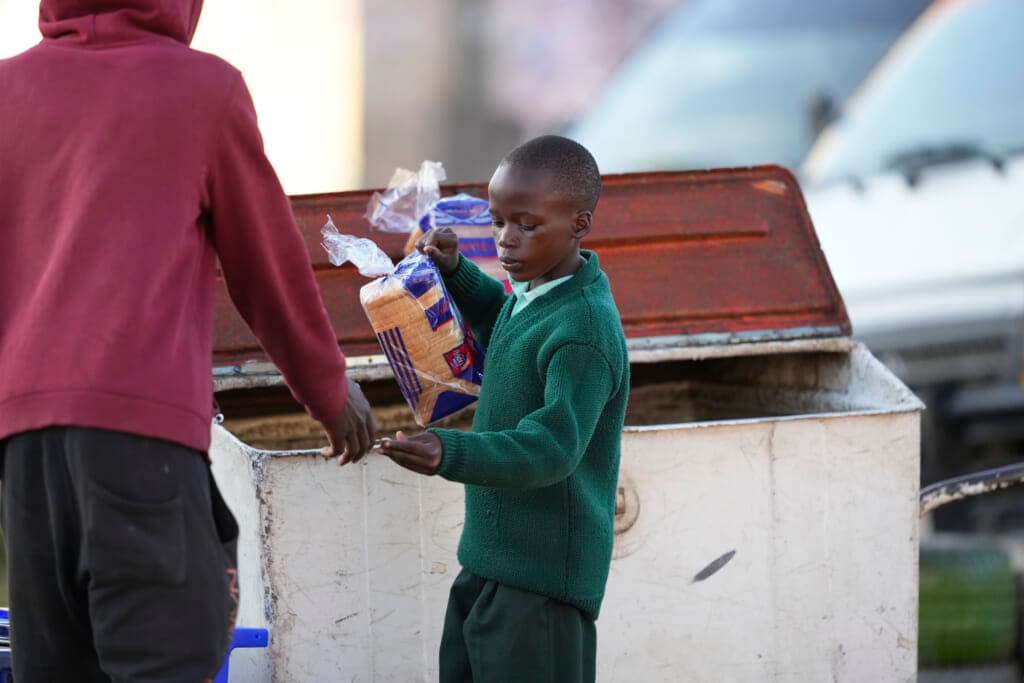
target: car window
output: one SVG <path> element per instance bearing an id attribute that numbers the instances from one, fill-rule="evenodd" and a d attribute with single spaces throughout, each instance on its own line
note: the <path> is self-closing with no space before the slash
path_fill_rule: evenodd
<path id="1" fill-rule="evenodd" d="M 801 175 L 809 182 L 824 182 L 895 168 L 911 159 L 942 158 L 951 154 L 1001 155 L 1024 148 L 1024 2 L 1019 0 L 972 0 L 967 2 L 943 3 L 924 16 L 851 100 L 842 120 L 824 134 L 809 156 Z"/>
<path id="2" fill-rule="evenodd" d="M 604 172 L 732 166 L 762 163 L 799 164 L 816 133 L 810 124 L 809 109 L 816 100 L 841 102 L 858 84 L 894 40 L 927 3 L 923 0 L 874 0 L 851 2 L 844 0 L 777 0 L 690 0 L 666 18 L 618 72 L 588 112 L 567 133 L 591 149 Z"/>

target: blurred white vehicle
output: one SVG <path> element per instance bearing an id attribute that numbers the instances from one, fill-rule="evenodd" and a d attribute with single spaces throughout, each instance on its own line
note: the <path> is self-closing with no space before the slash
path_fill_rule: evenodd
<path id="1" fill-rule="evenodd" d="M 795 166 L 804 156 L 816 134 L 901 33 L 929 5 L 929 0 L 685 0 L 665 16 L 611 78 L 593 105 L 566 133 L 590 149 L 604 173 L 752 165 L 767 163 Z"/>
<path id="2" fill-rule="evenodd" d="M 824 130 L 800 170 L 806 201 L 828 261 L 849 309 L 856 333 L 891 346 L 899 341 L 876 339 L 888 333 L 924 339 L 924 328 L 972 327 L 975 334 L 988 325 L 1020 320 L 1024 314 L 1024 3 L 1019 0 L 964 0 L 935 3 L 899 41 L 848 104 L 840 119 Z"/>
<path id="3" fill-rule="evenodd" d="M 986 160 L 968 160 L 925 170 L 913 186 L 899 171 L 863 178 L 855 185 L 845 183 L 805 191 L 805 200 L 834 277 L 844 297 L 856 336 L 867 340 L 875 352 L 886 353 L 905 380 L 915 385 L 958 379 L 1002 375 L 1016 380 L 1020 359 L 1019 326 L 1024 314 L 1024 154 L 1004 157 L 998 169 Z M 962 342 L 981 337 L 989 340 L 966 350 Z M 924 353 L 928 346 L 935 347 L 930 354 Z"/>
<path id="4" fill-rule="evenodd" d="M 1024 0 L 945 0 L 932 5 L 890 51 L 813 146 L 799 172 L 808 208 L 832 272 L 848 307 L 855 335 L 865 340 L 930 405 L 925 417 L 924 480 L 928 481 L 978 469 L 984 458 L 1020 459 L 1024 435 L 1024 374 L 1024 36 Z M 1018 501 L 1002 510 L 967 522 L 982 528 L 1024 527 L 1024 508 Z"/>

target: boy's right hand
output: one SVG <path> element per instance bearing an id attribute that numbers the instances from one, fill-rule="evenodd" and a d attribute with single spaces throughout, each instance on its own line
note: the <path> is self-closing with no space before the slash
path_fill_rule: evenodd
<path id="1" fill-rule="evenodd" d="M 406 435 L 403 431 L 398 431 L 394 439 L 383 439 L 380 443 L 380 451 L 391 459 L 397 464 L 412 471 L 429 476 L 434 475 L 440 467 L 443 455 L 443 444 L 438 436 L 431 432 L 423 432 L 412 435 Z"/>
<path id="2" fill-rule="evenodd" d="M 450 276 L 457 270 L 459 262 L 458 236 L 450 227 L 431 229 L 417 241 L 416 248 L 434 262 L 443 276 Z"/>

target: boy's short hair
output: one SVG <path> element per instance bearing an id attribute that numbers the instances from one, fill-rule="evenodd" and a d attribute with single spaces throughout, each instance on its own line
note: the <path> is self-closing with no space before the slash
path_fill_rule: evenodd
<path id="1" fill-rule="evenodd" d="M 555 135 L 544 135 L 530 140 L 515 148 L 504 157 L 501 164 L 514 164 L 537 170 L 550 171 L 554 177 L 555 191 L 567 195 L 579 204 L 581 209 L 594 211 L 601 192 L 601 176 L 595 159 L 585 147 L 571 139 Z"/>

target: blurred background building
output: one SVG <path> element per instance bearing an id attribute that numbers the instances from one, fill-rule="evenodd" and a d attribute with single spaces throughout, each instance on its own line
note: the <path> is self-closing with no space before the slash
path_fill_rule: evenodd
<path id="1" fill-rule="evenodd" d="M 613 70 L 674 0 L 563 0 L 559 2 L 496 0 L 413 0 L 403 3 L 378 3 L 359 0 L 252 0 L 240 12 L 238 4 L 222 0 L 206 0 L 192 47 L 224 57 L 242 71 L 253 95 L 269 156 L 290 195 L 384 186 L 396 167 L 417 168 L 424 159 L 442 161 L 451 180 L 486 180 L 503 154 L 532 134 L 561 130 L 583 112 Z M 0 0 L 0 58 L 12 55 L 38 42 L 38 4 L 32 0 Z"/>

